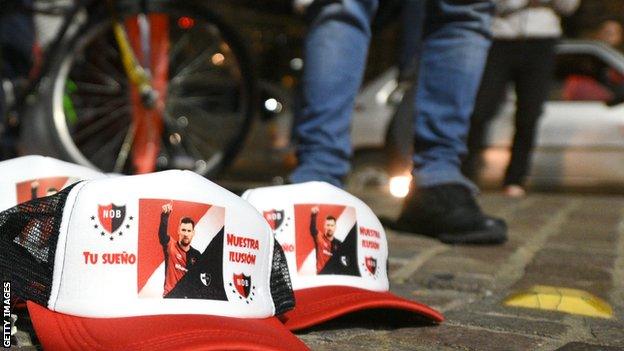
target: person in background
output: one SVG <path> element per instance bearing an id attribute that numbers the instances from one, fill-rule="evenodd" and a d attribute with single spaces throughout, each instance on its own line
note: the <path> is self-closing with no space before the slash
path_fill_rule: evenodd
<path id="1" fill-rule="evenodd" d="M 460 173 L 461 159 L 466 151 L 465 141 L 476 94 L 490 43 L 490 26 L 493 4 L 491 0 L 428 0 L 427 4 L 416 93 L 411 96 L 417 107 L 414 116 L 414 179 L 399 218 L 392 224 L 399 230 L 427 235 L 448 243 L 498 244 L 507 241 L 507 228 L 504 221 L 483 214 L 474 197 L 477 187 Z M 307 8 L 309 28 L 304 44 L 304 68 L 301 83 L 301 107 L 296 116 L 294 128 L 298 165 L 290 176 L 290 182 L 323 181 L 340 186 L 349 170 L 352 150 L 350 140 L 350 125 L 355 99 L 362 81 L 371 32 L 371 21 L 378 5 L 378 0 L 357 0 L 325 1 L 317 0 Z"/>
<path id="2" fill-rule="evenodd" d="M 27 79 L 30 72 L 35 62 L 34 48 L 36 43 L 36 35 L 33 14 L 28 9 L 32 7 L 34 0 L 12 0 L 0 2 L 0 84 L 0 120 L 0 160 L 12 158 L 17 156 L 15 148 L 16 140 L 16 129 L 7 123 L 6 118 L 8 108 L 6 99 L 11 96 L 4 91 L 5 84 L 15 85 Z"/>
<path id="3" fill-rule="evenodd" d="M 615 48 L 619 47 L 623 44 L 624 40 L 624 30 L 621 22 L 614 19 L 606 19 L 600 24 L 596 30 L 593 35 L 593 39 L 601 41 Z"/>
<path id="4" fill-rule="evenodd" d="M 487 127 L 505 100 L 509 83 L 513 83 L 516 95 L 515 131 L 511 152 L 511 156 L 503 181 L 505 195 L 513 197 L 521 197 L 525 195 L 525 182 L 529 167 L 537 130 L 538 120 L 543 111 L 543 106 L 548 96 L 554 72 L 555 45 L 562 34 L 560 16 L 571 15 L 580 6 L 580 0 L 498 0 L 497 5 L 497 14 L 494 19 L 492 29 L 494 40 L 489 53 L 486 66 L 473 113 L 468 141 L 468 156 L 464 162 L 463 170 L 465 175 L 472 179 L 476 178 L 487 133 Z"/>

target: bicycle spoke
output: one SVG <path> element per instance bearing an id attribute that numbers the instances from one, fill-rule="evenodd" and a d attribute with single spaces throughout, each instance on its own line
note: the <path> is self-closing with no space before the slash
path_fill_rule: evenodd
<path id="1" fill-rule="evenodd" d="M 218 102 L 222 101 L 223 96 L 222 95 L 218 96 L 211 97 L 205 96 L 192 96 L 176 97 L 172 97 L 169 101 L 173 104 L 190 105 L 188 104 L 196 105 L 200 105 L 204 103 Z"/>
<path id="2" fill-rule="evenodd" d="M 116 135 L 121 134 L 123 135 L 125 130 L 128 128 L 128 124 L 121 120 L 118 120 L 111 124 L 110 128 L 109 128 L 82 141 L 76 144 L 84 151 L 82 152 L 89 157 L 98 151 L 104 143 L 115 137 Z"/>
<path id="3" fill-rule="evenodd" d="M 101 54 L 93 56 L 99 68 L 100 67 L 106 71 L 107 73 L 116 75 L 123 79 L 125 78 L 125 74 L 120 71 L 116 65 L 120 64 L 118 57 L 119 53 L 115 52 L 116 57 L 118 62 L 113 63 L 108 60 L 107 57 L 111 57 L 106 55 Z"/>
<path id="4" fill-rule="evenodd" d="M 99 78 L 103 82 L 112 85 L 120 86 L 123 85 L 119 82 L 124 82 L 125 78 L 120 74 L 116 74 L 113 79 L 110 75 L 111 71 L 107 73 L 92 63 L 88 62 L 84 62 L 85 69 L 90 71 L 95 77 Z M 82 74 L 81 76 L 86 76 L 86 74 Z"/>
<path id="5" fill-rule="evenodd" d="M 124 138 L 123 142 L 116 159 L 115 158 L 115 163 L 113 169 L 114 172 L 118 173 L 122 173 L 129 158 L 129 155 L 133 145 L 136 129 L 136 123 L 132 122 Z"/>
<path id="6" fill-rule="evenodd" d="M 103 158 L 101 157 L 106 157 L 110 160 L 113 159 L 112 155 L 114 155 L 117 148 L 119 148 L 124 139 L 125 133 L 117 133 L 111 138 L 106 141 L 104 145 L 103 145 L 91 156 L 94 161 L 98 160 Z"/>
<path id="7" fill-rule="evenodd" d="M 183 75 L 193 71 L 193 69 L 202 63 L 202 61 L 207 61 L 209 58 L 215 51 L 217 47 L 215 46 L 213 47 L 204 49 L 198 56 L 191 60 L 188 64 L 184 65 L 180 68 L 178 68 L 177 72 L 172 76 L 174 80 L 178 75 Z"/>
<path id="8" fill-rule="evenodd" d="M 73 104 L 76 108 L 80 108 L 89 109 L 102 107 L 105 105 L 112 106 L 112 105 L 116 106 L 129 103 L 127 97 L 117 97 L 111 98 L 107 96 L 101 97 L 90 95 L 84 95 L 77 93 L 71 94 Z"/>
<path id="9" fill-rule="evenodd" d="M 187 45 L 189 45 L 190 36 L 188 33 L 184 33 L 181 37 L 176 40 L 173 46 L 170 51 L 170 58 L 171 62 L 175 62 L 183 47 Z"/>
<path id="10" fill-rule="evenodd" d="M 219 151 L 212 146 L 214 145 L 209 144 L 205 139 L 198 136 L 193 133 L 189 133 L 187 136 L 192 140 L 192 142 L 201 146 L 202 146 L 203 154 L 206 155 L 210 155 L 214 154 Z"/>
<path id="11" fill-rule="evenodd" d="M 121 106 L 121 107 L 107 115 L 97 120 L 92 124 L 88 126 L 74 134 L 74 139 L 79 142 L 81 140 L 87 137 L 92 135 L 97 134 L 106 129 L 105 127 L 112 123 L 116 122 L 120 117 L 127 113 L 129 115 L 130 110 L 130 106 Z"/>
<path id="12" fill-rule="evenodd" d="M 96 105 L 93 103 L 88 102 L 77 104 L 78 109 L 84 105 L 83 111 L 81 111 L 78 117 L 80 121 L 90 122 L 98 117 L 105 116 L 108 114 L 111 114 L 123 107 L 130 107 L 125 100 L 121 99 L 117 99 L 117 103 L 114 103 L 115 100 L 100 105 Z"/>
<path id="13" fill-rule="evenodd" d="M 85 92 L 95 94 L 100 94 L 117 95 L 121 93 L 121 87 L 119 86 L 102 85 L 100 84 L 84 82 L 76 81 L 75 83 L 78 88 L 81 92 Z"/>

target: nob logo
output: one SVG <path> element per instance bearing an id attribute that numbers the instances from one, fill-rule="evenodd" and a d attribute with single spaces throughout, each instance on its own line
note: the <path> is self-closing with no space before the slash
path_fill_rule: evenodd
<path id="1" fill-rule="evenodd" d="M 94 222 L 93 228 L 99 232 L 100 236 L 105 236 L 108 234 L 110 240 L 114 240 L 114 234 L 122 237 L 124 229 L 130 229 L 130 223 L 123 224 L 126 222 L 126 205 L 119 206 L 111 203 L 107 205 L 98 205 L 97 222 L 96 220 L 96 216 L 91 216 L 91 221 Z M 134 217 L 130 216 L 127 220 L 133 221 Z"/>
<path id="2" fill-rule="evenodd" d="M 239 294 L 239 300 L 244 300 L 248 304 L 254 300 L 256 287 L 252 283 L 252 277 L 242 273 L 238 274 L 233 274 L 233 281 L 228 285 L 233 288 L 231 292 Z"/>
<path id="3" fill-rule="evenodd" d="M 263 211 L 263 215 L 265 219 L 269 224 L 271 228 L 274 232 L 279 230 L 280 232 L 284 230 L 284 228 L 280 228 L 283 226 L 287 228 L 290 217 L 286 217 L 284 210 L 271 209 L 267 211 Z"/>

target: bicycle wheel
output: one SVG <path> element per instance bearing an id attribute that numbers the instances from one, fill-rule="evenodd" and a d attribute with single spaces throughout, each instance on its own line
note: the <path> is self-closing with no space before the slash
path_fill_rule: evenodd
<path id="1" fill-rule="evenodd" d="M 52 118 L 46 113 L 36 113 L 28 119 L 32 121 L 24 128 L 31 150 L 43 146 L 44 153 L 62 157 L 77 163 L 98 168 L 104 171 L 129 174 L 140 172 L 136 166 L 137 148 L 157 147 L 151 171 L 178 168 L 189 169 L 206 176 L 213 176 L 235 157 L 248 130 L 253 114 L 254 88 L 251 67 L 244 48 L 235 33 L 206 8 L 188 2 L 162 1 L 148 1 L 147 11 L 142 11 L 136 5 L 123 7 L 120 1 L 117 16 L 128 32 L 134 27 L 147 26 L 142 35 L 166 28 L 165 37 L 169 42 L 167 51 L 146 45 L 134 51 L 144 67 L 150 70 L 156 81 L 159 68 L 149 66 L 154 57 L 150 50 L 159 50 L 167 56 L 160 61 L 166 64 L 162 97 L 164 108 L 153 122 L 137 123 L 137 102 L 133 97 L 131 84 L 122 66 L 119 49 L 114 37 L 110 18 L 106 16 L 95 16 L 72 38 L 58 52 L 47 75 L 49 84 L 43 84 L 40 93 L 39 110 L 52 111 Z M 141 133 L 158 133 L 157 138 L 141 142 Z M 165 21 L 156 27 L 151 21 Z M 152 42 L 159 44 L 156 37 Z"/>

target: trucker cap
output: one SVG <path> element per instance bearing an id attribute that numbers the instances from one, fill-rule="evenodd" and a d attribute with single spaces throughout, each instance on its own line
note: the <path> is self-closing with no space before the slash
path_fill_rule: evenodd
<path id="1" fill-rule="evenodd" d="M 412 312 L 435 322 L 441 322 L 444 318 L 440 313 L 425 305 L 399 297 L 389 292 L 389 282 L 387 276 L 388 245 L 383 227 L 370 208 L 362 201 L 343 190 L 324 182 L 310 182 L 299 184 L 259 188 L 246 191 L 242 197 L 261 211 L 273 230 L 276 238 L 284 250 L 297 302 L 295 309 L 285 314 L 282 319 L 287 327 L 292 330 L 303 329 L 352 312 L 374 309 L 391 309 Z"/>
<path id="2" fill-rule="evenodd" d="M 0 211 L 14 206 L 19 203 L 46 196 L 53 194 L 66 187 L 82 179 L 94 179 L 104 177 L 104 174 L 92 169 L 52 158 L 40 156 L 25 156 L 0 162 Z"/>
<path id="3" fill-rule="evenodd" d="M 188 171 L 166 171 L 152 174 L 109 178 L 79 182 L 54 195 L 27 202 L 0 213 L 0 266 L 3 278 L 12 282 L 12 292 L 26 300 L 35 331 L 44 349 L 57 350 L 123 350 L 146 349 L 154 350 L 189 349 L 307 350 L 306 346 L 286 329 L 274 316 L 293 308 L 294 299 L 283 252 L 276 243 L 265 220 L 252 206 L 235 195 L 200 176 Z"/>

